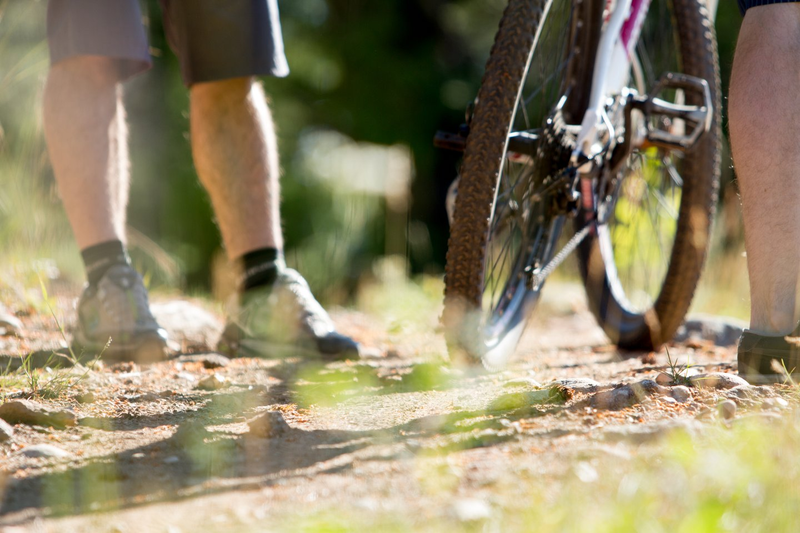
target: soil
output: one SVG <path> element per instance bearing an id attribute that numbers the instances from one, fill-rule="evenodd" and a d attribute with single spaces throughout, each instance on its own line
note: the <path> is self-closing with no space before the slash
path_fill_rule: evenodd
<path id="1" fill-rule="evenodd" d="M 491 499 L 503 481 L 524 475 L 547 479 L 569 468 L 578 453 L 636 453 L 640 445 L 663 437 L 677 427 L 701 431 L 704 425 L 728 423 L 726 419 L 787 408 L 779 386 L 753 388 L 748 393 L 690 385 L 688 399 L 673 392 L 677 384 L 657 385 L 649 381 L 673 369 L 670 363 L 691 361 L 691 372 L 735 372 L 735 348 L 696 336 L 656 353 L 620 353 L 606 338 L 580 304 L 536 314 L 508 370 L 491 374 L 479 368 L 455 368 L 444 364 L 445 347 L 432 309 L 426 327 L 410 329 L 357 311 L 335 310 L 332 315 L 342 331 L 359 339 L 367 349 L 361 360 L 325 363 L 296 357 L 279 360 L 209 357 L 223 320 L 201 302 L 169 299 L 154 306 L 161 323 L 170 330 L 175 353 L 194 354 L 145 367 L 126 363 L 45 371 L 43 375 L 73 379 L 60 390 L 58 378 L 33 395 L 28 383 L 5 386 L 6 401 L 27 398 L 76 413 L 78 425 L 61 428 L 16 424 L 12 439 L 0 445 L 0 527 L 10 531 L 185 531 L 250 530 L 319 511 L 347 509 L 362 513 L 398 512 L 418 523 L 447 514 L 457 522 L 483 510 L 475 498 Z M 0 336 L 0 351 L 10 371 L 32 352 L 37 365 L 56 368 L 49 354 L 64 347 L 65 339 L 54 319 L 42 314 L 18 312 L 24 326 L 17 336 Z M 40 444 L 49 444 L 69 454 L 58 457 L 30 457 Z M 450 479 L 456 471 L 453 490 L 433 491 L 429 485 Z M 56 311 L 69 323 L 69 299 L 62 298 Z M 734 401 L 733 409 L 716 407 L 728 397 Z"/>

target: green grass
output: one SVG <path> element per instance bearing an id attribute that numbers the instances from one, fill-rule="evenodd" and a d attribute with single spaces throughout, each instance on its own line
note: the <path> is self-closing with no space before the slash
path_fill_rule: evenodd
<path id="1" fill-rule="evenodd" d="M 298 531 L 496 531 L 652 532 L 797 531 L 796 511 L 800 506 L 800 461 L 796 460 L 800 449 L 800 422 L 797 411 L 782 419 L 773 421 L 743 420 L 729 429 L 719 426 L 710 427 L 698 437 L 681 430 L 657 445 L 643 446 L 629 455 L 625 448 L 600 453 L 582 452 L 563 462 L 563 472 L 553 476 L 520 475 L 500 480 L 489 489 L 466 495 L 460 489 L 459 475 L 435 465 L 446 464 L 446 458 L 427 459 L 431 464 L 420 465 L 421 489 L 433 491 L 422 499 L 422 509 L 411 512 L 365 512 L 352 506 L 314 513 L 303 517 L 285 516 L 276 529 Z M 487 500 L 493 510 L 489 518 L 472 523 L 459 521 L 450 516 L 449 507 L 454 500 L 469 496 Z"/>

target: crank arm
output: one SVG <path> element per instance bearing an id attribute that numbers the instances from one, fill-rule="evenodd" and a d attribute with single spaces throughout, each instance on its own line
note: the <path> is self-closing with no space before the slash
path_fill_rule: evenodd
<path id="1" fill-rule="evenodd" d="M 461 134 L 455 134 L 443 131 L 437 131 L 433 141 L 434 147 L 441 149 L 464 152 L 466 145 L 466 136 L 462 136 Z"/>
<path id="2" fill-rule="evenodd" d="M 515 159 L 520 156 L 524 156 L 531 157 L 535 156 L 538 149 L 539 137 L 537 131 L 518 131 L 510 134 L 508 138 L 508 154 L 510 159 Z M 462 131 L 456 134 L 443 131 L 437 131 L 434 140 L 434 146 L 438 148 L 464 152 L 467 138 L 462 127 Z"/>

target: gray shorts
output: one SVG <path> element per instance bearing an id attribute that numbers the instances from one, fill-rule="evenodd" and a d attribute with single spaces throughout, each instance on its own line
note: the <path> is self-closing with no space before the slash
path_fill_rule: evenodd
<path id="1" fill-rule="evenodd" d="M 259 75 L 286 76 L 289 71 L 284 52 L 276 0 L 160 0 L 167 40 L 179 58 L 184 82 L 189 86 L 195 83 Z M 48 7 L 47 30 L 52 64 L 77 56 L 88 55 L 109 57 L 118 60 L 120 81 L 148 69 L 152 65 L 138 0 L 50 0 Z"/>

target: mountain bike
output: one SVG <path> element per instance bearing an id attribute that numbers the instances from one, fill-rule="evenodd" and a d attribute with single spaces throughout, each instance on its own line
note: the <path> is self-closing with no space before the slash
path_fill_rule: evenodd
<path id="1" fill-rule="evenodd" d="M 480 358 L 489 369 L 502 367 L 513 353 L 548 276 L 575 251 L 591 311 L 609 338 L 622 349 L 652 350 L 672 338 L 688 310 L 705 261 L 718 189 L 720 158 L 720 113 L 719 74 L 715 35 L 704 0 L 508 0 L 477 97 L 467 111 L 466 122 L 458 134 L 436 133 L 437 146 L 463 151 L 448 243 L 443 321 L 451 354 Z M 569 222 L 575 229 L 570 237 L 562 236 Z"/>

